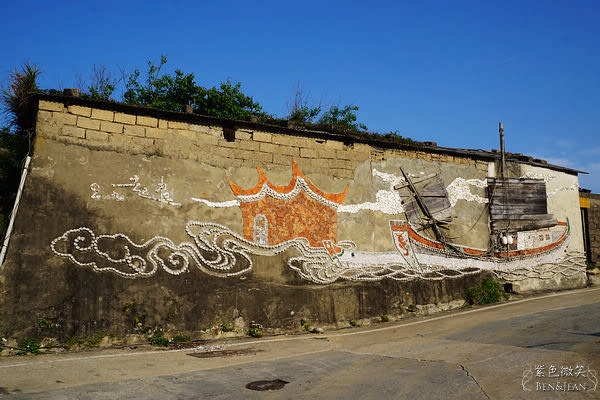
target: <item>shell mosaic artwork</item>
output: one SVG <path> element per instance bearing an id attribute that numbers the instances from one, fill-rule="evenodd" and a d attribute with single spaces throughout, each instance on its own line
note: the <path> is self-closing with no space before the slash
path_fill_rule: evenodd
<path id="1" fill-rule="evenodd" d="M 176 202 L 171 198 L 171 194 L 168 190 L 167 184 L 163 181 L 165 177 L 161 176 L 160 182 L 157 183 L 154 193 L 146 187 L 142 187 L 140 183 L 140 178 L 136 175 L 129 178 L 130 183 L 124 183 L 110 184 L 114 188 L 131 188 L 130 190 L 136 195 L 141 198 L 156 201 L 160 203 L 161 207 L 166 204 L 177 207 L 181 206 L 181 203 Z M 89 186 L 92 193 L 90 197 L 95 200 L 108 199 L 113 199 L 119 201 L 124 201 L 128 198 L 114 189 L 110 195 L 102 195 L 100 185 L 95 182 Z"/>
<path id="2" fill-rule="evenodd" d="M 54 254 L 67 259 L 77 266 L 89 268 L 96 272 L 109 272 L 128 278 L 154 277 L 160 270 L 175 276 L 197 270 L 216 277 L 229 278 L 251 273 L 257 257 L 271 257 L 286 252 L 287 266 L 301 278 L 313 283 L 328 284 L 341 280 L 356 281 L 376 281 L 387 279 L 404 281 L 417 279 L 430 280 L 450 279 L 486 270 L 511 281 L 530 278 L 553 279 L 558 275 L 569 276 L 585 269 L 585 257 L 578 253 L 568 251 L 569 227 L 565 222 L 554 230 L 548 229 L 518 233 L 519 250 L 493 254 L 485 250 L 452 245 L 460 253 L 453 253 L 443 244 L 417 233 L 407 221 L 390 220 L 391 252 L 359 251 L 353 241 L 337 239 L 337 214 L 341 212 L 353 213 L 362 210 L 375 210 L 390 214 L 402 213 L 400 198 L 394 186 L 405 182 L 405 178 L 373 169 L 372 175 L 390 187 L 376 192 L 376 202 L 343 205 L 349 186 L 341 193 L 326 193 L 315 186 L 301 173 L 294 159 L 292 166 L 292 178 L 287 186 L 273 185 L 258 166 L 258 181 L 254 187 L 246 190 L 229 181 L 235 200 L 218 203 L 196 198 L 191 199 L 210 207 L 239 207 L 242 212 L 243 235 L 236 234 L 228 227 L 211 222 L 189 221 L 184 229 L 191 240 L 177 244 L 161 235 L 139 243 L 122 233 L 97 235 L 89 226 L 70 229 L 52 241 L 50 247 Z M 125 188 L 141 198 L 177 207 L 182 204 L 173 201 L 162 176 L 153 192 L 141 186 L 139 177 L 135 174 L 128 183 L 112 184 L 113 192 L 105 195 L 97 183 L 91 183 L 92 199 L 126 201 L 126 194 L 117 190 Z M 472 193 L 471 188 L 486 188 L 487 180 L 458 178 L 446 187 L 452 207 L 460 200 L 487 204 L 487 199 Z"/>
<path id="3" fill-rule="evenodd" d="M 257 167 L 259 178 L 257 183 L 253 188 L 243 189 L 231 181 L 229 183 L 233 193 L 239 201 L 239 206 L 242 212 L 244 237 L 248 240 L 253 240 L 257 233 L 257 223 L 261 223 L 266 239 L 259 235 L 261 243 L 278 244 L 299 237 L 306 238 L 312 246 L 316 247 L 321 245 L 322 240 L 332 240 L 337 241 L 337 208 L 343 202 L 348 191 L 348 185 L 344 192 L 333 194 L 323 192 L 311 183 L 300 171 L 294 159 L 292 166 L 292 178 L 287 186 L 277 186 L 271 183 L 261 169 Z"/>
<path id="4" fill-rule="evenodd" d="M 247 240 L 223 226 L 212 223 L 192 221 L 186 225 L 186 231 L 193 241 L 175 244 L 168 238 L 157 236 L 139 245 L 124 234 L 96 235 L 90 228 L 82 227 L 70 230 L 52 241 L 51 250 L 58 256 L 67 258 L 74 264 L 100 272 L 111 272 L 126 278 L 138 278 L 154 276 L 160 269 L 173 275 L 189 272 L 192 267 L 210 275 L 223 278 L 233 277 L 248 273 L 253 269 L 252 256 L 273 256 L 294 249 L 298 255 L 288 258 L 287 266 L 298 274 L 300 278 L 319 284 L 328 284 L 339 280 L 360 281 L 376 281 L 386 279 L 406 281 L 415 279 L 438 280 L 478 273 L 483 270 L 490 270 L 498 276 L 518 280 L 532 277 L 551 279 L 557 274 L 568 276 L 578 272 L 586 258 L 580 254 L 566 252 L 567 239 L 551 251 L 538 255 L 517 257 L 509 261 L 497 259 L 453 258 L 441 251 L 416 254 L 412 257 L 406 257 L 407 252 L 418 252 L 412 240 L 404 239 L 396 252 L 359 252 L 352 241 L 341 241 L 335 244 L 337 251 L 333 251 L 330 242 L 324 247 L 312 247 L 306 238 L 295 238 L 276 245 L 263 245 Z"/>

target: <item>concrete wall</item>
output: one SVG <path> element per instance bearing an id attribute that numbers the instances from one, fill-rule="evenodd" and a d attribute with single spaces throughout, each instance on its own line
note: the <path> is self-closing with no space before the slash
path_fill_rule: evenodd
<path id="1" fill-rule="evenodd" d="M 241 234 L 241 220 L 238 207 L 230 207 L 224 210 L 219 207 L 203 207 L 201 202 L 190 202 L 190 198 L 200 198 L 217 203 L 235 199 L 228 185 L 229 180 L 243 187 L 253 187 L 258 179 L 256 165 L 266 171 L 270 181 L 277 185 L 286 185 L 291 181 L 292 159 L 296 160 L 301 171 L 319 188 L 326 192 L 338 193 L 350 184 L 349 191 L 339 216 L 340 238 L 352 238 L 361 249 L 379 251 L 389 248 L 389 232 L 387 220 L 398 213 L 397 192 L 390 187 L 400 179 L 399 166 L 417 176 L 434 172 L 441 174 L 444 184 L 449 185 L 458 177 L 465 179 L 485 179 L 487 172 L 487 162 L 469 158 L 397 149 L 379 149 L 358 143 L 346 145 L 338 141 L 284 135 L 255 130 L 237 129 L 233 143 L 223 139 L 223 127 L 199 125 L 77 106 L 65 107 L 61 104 L 41 101 L 38 119 L 38 136 L 59 143 L 84 147 L 91 155 L 94 151 L 107 150 L 116 153 L 108 157 L 123 158 L 118 168 L 111 168 L 115 161 L 106 161 L 106 151 L 91 163 L 93 169 L 104 172 L 91 179 L 106 191 L 112 183 L 126 182 L 135 173 L 148 185 L 165 175 L 174 197 L 198 206 L 189 217 L 213 221 L 227 226 Z M 458 232 L 471 225 L 472 216 L 483 210 L 484 203 L 473 201 L 458 201 L 454 228 Z M 458 240 L 478 247 L 486 247 L 486 223 Z M 471 185 L 473 195 L 486 198 L 485 189 Z M 79 194 L 87 197 L 88 185 L 80 181 Z M 132 163 L 130 155 L 137 155 L 142 162 Z M 365 231 L 365 224 L 376 229 Z M 53 148 L 49 153 L 61 151 Z M 461 198 L 460 187 L 456 195 Z M 180 165 L 171 161 L 180 160 Z"/>
<path id="2" fill-rule="evenodd" d="M 34 156 L 5 264 L 0 272 L 1 334 L 23 336 L 35 331 L 38 318 L 54 320 L 62 327 L 59 334 L 91 334 L 100 329 L 124 333 L 159 327 L 175 332 L 197 330 L 242 319 L 242 324 L 254 320 L 271 329 L 294 328 L 301 318 L 325 324 L 386 314 L 401 315 L 409 304 L 449 303 L 461 298 L 465 288 L 494 272 L 482 268 L 426 271 L 399 258 L 388 221 L 404 219 L 402 200 L 393 186 L 402 182 L 400 167 L 416 178 L 436 172 L 447 189 L 455 217 L 448 232 L 454 243 L 485 249 L 489 241 L 486 188 L 488 160 L 433 151 L 382 147 L 344 140 L 282 133 L 266 126 L 195 119 L 180 113 L 158 113 L 103 104 L 42 99 L 39 103 Z M 265 190 L 269 199 L 269 224 L 285 224 L 310 231 L 333 247 L 317 247 L 280 229 L 278 243 L 256 241 L 260 233 L 244 226 L 244 219 L 260 214 L 260 197 Z M 578 225 L 578 200 L 561 187 L 577 184 L 576 176 L 552 170 L 557 187 L 549 180 L 549 191 L 558 191 L 549 198 L 549 211 Z M 549 173 L 546 169 L 523 167 L 523 173 Z M 573 236 L 570 247 L 580 250 L 581 236 Z M 249 210 L 244 217 L 239 204 L 248 204 Z M 327 229 L 314 228 L 327 218 Z"/>
<path id="3" fill-rule="evenodd" d="M 589 261 L 596 265 L 600 265 L 600 195 L 597 194 L 581 192 L 580 195 L 582 199 L 582 210 L 584 207 L 587 211 L 588 230 L 587 234 L 589 238 L 589 252 L 590 259 Z"/>

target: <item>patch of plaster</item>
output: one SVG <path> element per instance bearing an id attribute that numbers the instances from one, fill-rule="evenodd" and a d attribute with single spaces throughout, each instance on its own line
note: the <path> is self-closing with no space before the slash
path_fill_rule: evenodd
<path id="1" fill-rule="evenodd" d="M 487 187 L 487 180 L 475 179 L 466 179 L 458 177 L 451 183 L 446 188 L 451 206 L 454 207 L 458 200 L 473 201 L 479 203 L 488 203 L 488 199 L 472 193 L 471 191 L 471 187 L 483 188 Z"/>

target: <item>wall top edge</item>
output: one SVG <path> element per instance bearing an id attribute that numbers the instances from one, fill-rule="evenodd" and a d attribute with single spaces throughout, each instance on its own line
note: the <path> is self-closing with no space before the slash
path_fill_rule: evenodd
<path id="1" fill-rule="evenodd" d="M 345 135 L 329 132 L 285 127 L 258 122 L 230 119 L 183 112 L 161 110 L 148 107 L 131 105 L 110 101 L 86 99 L 78 97 L 43 93 L 37 93 L 34 98 L 37 105 L 40 100 L 63 103 L 65 106 L 76 105 L 137 115 L 153 117 L 165 120 L 224 127 L 228 128 L 260 130 L 266 132 L 319 139 L 340 141 L 347 145 L 355 143 L 366 144 L 376 148 L 409 150 L 448 155 L 469 158 L 484 161 L 495 161 L 500 160 L 500 153 L 496 151 L 490 151 L 478 149 L 463 149 L 444 147 L 415 142 L 414 144 L 399 144 L 376 138 L 367 138 L 350 135 Z M 588 174 L 586 172 L 546 163 L 544 160 L 540 160 L 520 154 L 506 153 L 506 161 L 535 166 L 572 174 Z"/>

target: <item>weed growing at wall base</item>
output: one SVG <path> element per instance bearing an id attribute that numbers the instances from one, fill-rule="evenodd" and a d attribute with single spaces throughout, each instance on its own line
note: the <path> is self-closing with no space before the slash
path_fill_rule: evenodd
<path id="1" fill-rule="evenodd" d="M 301 319 L 300 322 L 301 327 L 306 331 L 309 332 L 311 331 L 311 326 L 309 325 L 305 319 Z"/>
<path id="2" fill-rule="evenodd" d="M 177 343 L 185 343 L 190 341 L 190 336 L 182 335 L 176 335 L 172 338 L 172 342 Z"/>
<path id="3" fill-rule="evenodd" d="M 42 319 L 38 319 L 38 326 L 43 329 L 50 329 L 55 328 L 56 325 L 51 321 L 44 318 L 40 318 Z"/>
<path id="4" fill-rule="evenodd" d="M 98 347 L 100 344 L 102 340 L 106 335 L 103 331 L 98 331 L 94 336 L 87 339 L 87 343 L 89 347 Z"/>
<path id="5" fill-rule="evenodd" d="M 148 341 L 149 341 L 151 345 L 155 346 L 164 347 L 168 347 L 171 342 L 171 340 L 163 336 L 156 335 L 152 335 L 154 336 L 148 337 Z"/>
<path id="6" fill-rule="evenodd" d="M 255 337 L 257 338 L 262 337 L 262 332 L 263 326 L 260 324 L 256 323 L 252 321 L 249 328 L 248 333 L 249 336 Z"/>
<path id="7" fill-rule="evenodd" d="M 26 339 L 24 339 L 19 345 L 19 349 L 17 353 L 17 355 L 25 355 L 29 353 L 36 355 L 40 354 L 40 345 L 37 341 L 37 340 L 30 338 Z"/>
<path id="8" fill-rule="evenodd" d="M 65 343 L 62 344 L 62 346 L 65 350 L 69 350 L 74 346 L 79 346 L 85 343 L 85 339 L 80 337 L 68 337 Z"/>
<path id="9" fill-rule="evenodd" d="M 485 278 L 479 286 L 473 287 L 466 290 L 465 295 L 465 300 L 470 304 L 481 305 L 499 302 L 503 298 L 508 299 L 508 294 L 504 290 L 502 284 L 489 278 Z"/>

